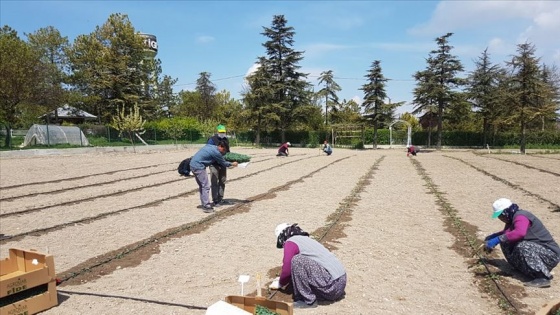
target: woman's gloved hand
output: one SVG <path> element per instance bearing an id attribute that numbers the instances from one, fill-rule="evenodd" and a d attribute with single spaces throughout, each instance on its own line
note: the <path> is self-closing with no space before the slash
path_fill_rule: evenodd
<path id="1" fill-rule="evenodd" d="M 500 243 L 500 241 L 499 237 L 496 236 L 496 237 L 490 239 L 485 242 L 485 251 L 489 252 L 493 250 L 492 249 Z"/>
<path id="2" fill-rule="evenodd" d="M 285 286 L 281 287 L 279 281 L 280 277 L 276 277 L 269 286 L 269 288 L 275 290 L 284 289 L 287 287 L 287 283 Z"/>
<path id="3" fill-rule="evenodd" d="M 501 236 L 501 232 L 498 232 L 494 233 L 485 237 L 484 241 L 487 242 L 489 240 L 499 236 L 500 234 Z"/>

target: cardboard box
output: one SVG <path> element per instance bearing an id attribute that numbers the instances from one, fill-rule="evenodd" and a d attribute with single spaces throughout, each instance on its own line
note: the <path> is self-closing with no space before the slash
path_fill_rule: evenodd
<path id="1" fill-rule="evenodd" d="M 240 308 L 253 314 L 254 314 L 256 305 L 260 305 L 266 307 L 272 311 L 279 313 L 281 315 L 293 315 L 293 307 L 291 303 L 276 301 L 269 300 L 263 297 L 259 297 L 241 296 L 229 295 L 231 296 L 226 296 L 225 301 Z"/>
<path id="2" fill-rule="evenodd" d="M 5 297 L 36 286 L 47 283 L 55 279 L 54 258 L 50 255 L 46 255 L 33 250 L 26 250 L 11 248 L 9 251 L 9 257 L 0 262 L 0 298 Z"/>
<path id="3" fill-rule="evenodd" d="M 541 309 L 537 311 L 536 315 L 555 315 L 559 313 L 560 311 L 560 298 L 549 302 L 544 305 Z"/>
<path id="4" fill-rule="evenodd" d="M 9 257 L 0 261 L 0 315 L 34 314 L 54 306 L 58 305 L 56 289 L 56 279 L 53 256 L 40 253 L 34 250 L 25 250 L 14 248 L 9 249 Z"/>
<path id="5" fill-rule="evenodd" d="M 11 304 L 0 307 L 0 315 L 30 315 L 38 313 L 46 310 L 50 308 L 58 305 L 58 301 L 56 287 L 56 281 L 52 281 L 45 285 L 49 288 L 43 293 L 31 296 L 31 297 L 20 300 Z"/>

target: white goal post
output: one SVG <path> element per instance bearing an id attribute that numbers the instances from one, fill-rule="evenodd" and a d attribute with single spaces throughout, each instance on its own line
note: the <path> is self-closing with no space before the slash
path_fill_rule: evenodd
<path id="1" fill-rule="evenodd" d="M 392 122 L 389 127 L 390 135 L 390 142 L 389 144 L 391 149 L 393 144 L 392 133 L 392 127 L 397 123 L 401 122 L 406 124 L 407 126 L 408 131 L 407 138 L 407 144 L 406 146 L 407 148 L 411 146 L 411 124 L 408 122 L 407 121 L 398 119 Z"/>

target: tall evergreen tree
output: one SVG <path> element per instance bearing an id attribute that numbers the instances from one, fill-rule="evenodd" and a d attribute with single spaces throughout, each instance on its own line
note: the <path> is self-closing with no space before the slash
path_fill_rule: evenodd
<path id="1" fill-rule="evenodd" d="M 512 71 L 511 83 L 509 92 L 511 104 L 511 116 L 513 120 L 517 122 L 520 130 L 520 152 L 525 154 L 526 144 L 526 134 L 529 123 L 539 116 L 539 99 L 540 94 L 546 87 L 541 78 L 541 72 L 539 66 L 539 59 L 535 55 L 535 48 L 533 44 L 527 43 L 517 45 L 517 52 L 507 64 Z"/>
<path id="2" fill-rule="evenodd" d="M 328 116 L 329 108 L 336 108 L 339 102 L 339 99 L 336 93 L 342 90 L 336 81 L 334 81 L 333 70 L 323 71 L 318 79 L 320 84 L 326 84 L 323 88 L 317 92 L 318 96 L 325 99 L 325 125 L 329 124 L 328 123 Z"/>
<path id="3" fill-rule="evenodd" d="M 486 48 L 475 62 L 475 70 L 471 72 L 468 78 L 468 84 L 466 89 L 468 98 L 475 109 L 477 109 L 482 118 L 483 130 L 483 145 L 488 144 L 488 137 L 489 133 L 495 134 L 495 130 L 490 131 L 490 127 L 495 126 L 495 121 L 502 111 L 499 106 L 500 105 L 498 92 L 500 76 L 501 76 L 500 67 L 492 63 Z"/>
<path id="4" fill-rule="evenodd" d="M 199 77 L 196 82 L 196 91 L 200 94 L 202 114 L 201 119 L 205 120 L 213 118 L 214 111 L 216 106 L 216 101 L 215 96 L 217 88 L 211 80 L 210 81 L 211 74 L 207 72 L 201 72 Z"/>
<path id="5" fill-rule="evenodd" d="M 383 75 L 379 60 L 375 60 L 372 64 L 370 69 L 365 77 L 367 78 L 368 82 L 362 86 L 361 90 L 363 90 L 365 95 L 362 105 L 365 114 L 371 116 L 373 120 L 374 131 L 373 138 L 373 148 L 377 150 L 378 136 L 378 128 L 383 114 L 383 110 L 382 106 L 387 96 L 385 89 L 386 83 L 388 80 Z"/>
<path id="6" fill-rule="evenodd" d="M 286 130 L 296 123 L 302 118 L 300 108 L 309 104 L 310 92 L 308 88 L 310 85 L 306 80 L 307 75 L 298 71 L 301 67 L 297 64 L 303 59 L 303 52 L 297 51 L 293 49 L 295 31 L 293 27 L 287 25 L 287 21 L 284 15 L 274 15 L 271 27 L 263 27 L 264 32 L 260 33 L 269 39 L 263 45 L 266 50 L 266 58 L 260 58 L 261 66 L 269 71 L 271 80 L 268 84 L 272 90 L 272 102 L 269 104 L 271 112 L 274 112 L 278 117 L 277 126 L 281 132 L 282 142 L 286 141 L 285 134 Z"/>
<path id="7" fill-rule="evenodd" d="M 143 104 L 143 118 L 149 121 L 171 116 L 170 109 L 177 105 L 178 98 L 173 92 L 173 85 L 175 85 L 178 80 L 167 75 L 163 75 L 162 72 L 161 60 L 148 57 L 142 61 L 142 67 L 145 72 L 146 70 L 146 79 L 142 83 L 142 93 L 140 97 Z"/>
<path id="8" fill-rule="evenodd" d="M 456 73 L 463 71 L 463 66 L 458 58 L 450 53 L 454 46 L 450 46 L 448 40 L 454 33 L 447 33 L 446 35 L 436 38 L 436 42 L 439 47 L 435 50 L 431 51 L 428 63 L 429 71 L 434 83 L 433 86 L 434 90 L 429 93 L 435 97 L 437 104 L 437 117 L 438 121 L 437 134 L 437 141 L 436 146 L 439 151 L 441 149 L 442 141 L 443 121 L 445 110 L 453 99 L 454 89 L 459 87 L 464 84 L 464 80 L 458 77 Z"/>
<path id="9" fill-rule="evenodd" d="M 437 84 L 435 75 L 433 72 L 433 68 L 429 65 L 433 63 L 433 59 L 430 57 L 426 60 L 428 66 L 424 70 L 416 72 L 413 76 L 417 83 L 413 91 L 414 99 L 413 98 L 414 107 L 412 114 L 419 115 L 417 114 L 422 114 L 423 126 L 428 129 L 428 138 L 427 147 L 431 147 L 431 142 L 433 125 L 434 120 L 437 120 L 437 101 L 436 94 L 434 93 Z"/>
<path id="10" fill-rule="evenodd" d="M 172 110 L 178 103 L 178 99 L 177 95 L 173 91 L 173 86 L 177 83 L 178 79 L 171 77 L 167 75 L 163 75 L 163 77 L 157 79 L 156 86 L 154 93 L 154 100 L 157 105 L 156 107 L 155 118 L 171 117 Z"/>
<path id="11" fill-rule="evenodd" d="M 277 122 L 279 118 L 274 112 L 269 105 L 273 103 L 274 91 L 271 85 L 272 79 L 271 74 L 266 67 L 267 63 L 264 57 L 259 58 L 258 68 L 246 78 L 248 86 L 243 95 L 245 105 L 244 118 L 245 122 L 251 129 L 255 130 L 256 134 L 255 144 L 260 146 L 260 135 L 265 125 L 272 125 L 273 122 Z"/>
<path id="12" fill-rule="evenodd" d="M 556 124 L 556 121 L 559 116 L 560 106 L 560 73 L 555 65 L 549 66 L 543 64 L 541 68 L 541 80 L 543 84 L 539 92 L 539 95 L 537 101 L 538 112 L 537 117 L 537 125 L 540 125 L 540 129 L 544 131 L 548 125 L 554 128 Z"/>

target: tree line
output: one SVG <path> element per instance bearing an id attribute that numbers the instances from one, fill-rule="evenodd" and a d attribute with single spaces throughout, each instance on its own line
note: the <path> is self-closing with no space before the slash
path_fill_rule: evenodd
<path id="1" fill-rule="evenodd" d="M 373 146 L 377 148 L 379 128 L 386 128 L 396 119 L 395 112 L 404 102 L 391 102 L 385 89 L 391 81 L 383 75 L 382 60 L 373 60 L 364 77 L 365 82 L 360 89 L 365 93 L 361 105 L 352 100 L 340 100 L 337 94 L 341 89 L 332 70 L 323 71 L 317 80 L 321 90 L 315 91 L 300 65 L 306 52 L 294 49 L 296 32 L 284 15 L 274 15 L 270 27 L 262 27 L 264 53 L 255 60 L 258 67 L 247 77 L 240 99 L 233 99 L 229 91 L 219 90 L 212 81 L 210 72 L 200 72 L 194 91 L 182 90 L 174 94 L 173 87 L 178 80 L 162 73 L 162 60 L 146 54 L 142 36 L 137 32 L 126 14 L 111 14 L 106 22 L 88 34 L 80 35 L 71 43 L 53 26 L 42 28 L 22 39 L 8 24 L 0 30 L 0 124 L 4 125 L 8 135 L 12 128 L 28 128 L 40 115 L 66 104 L 96 115 L 98 124 L 115 125 L 115 118 L 123 120 L 126 108 L 138 120 L 157 122 L 174 138 L 180 137 L 181 130 L 194 124 L 210 132 L 216 123 L 225 123 L 230 130 L 255 131 L 255 143 L 259 145 L 261 132 L 279 131 L 284 142 L 286 131 L 321 130 L 341 124 L 363 124 L 373 127 Z M 412 75 L 415 80 L 413 112 L 398 116 L 415 127 L 437 132 L 436 148 L 441 148 L 442 130 L 484 131 L 483 146 L 499 133 L 514 130 L 519 131 L 521 152 L 525 150 L 525 134 L 531 130 L 557 130 L 560 101 L 560 74 L 555 65 L 545 65 L 535 56 L 536 48 L 530 43 L 518 44 L 516 53 L 503 65 L 493 63 L 486 49 L 475 62 L 475 70 L 461 78 L 464 67 L 452 51 L 451 32 L 435 39 L 436 48 L 428 53 L 425 69 L 417 71 Z M 6 137 L 5 145 L 10 147 L 10 137 Z"/>

